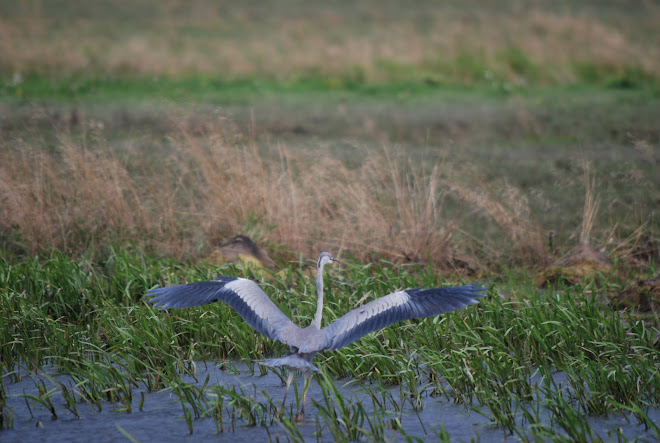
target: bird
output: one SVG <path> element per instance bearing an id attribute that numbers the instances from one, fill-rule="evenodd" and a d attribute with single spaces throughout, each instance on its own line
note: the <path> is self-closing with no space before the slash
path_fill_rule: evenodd
<path id="1" fill-rule="evenodd" d="M 145 294 L 151 304 L 161 309 L 182 308 L 205 305 L 219 301 L 223 301 L 230 305 L 255 331 L 289 346 L 289 350 L 284 357 L 257 360 L 260 364 L 271 367 L 285 367 L 288 371 L 283 407 L 295 373 L 300 370 L 305 376 L 302 408 L 296 420 L 303 418 L 308 386 L 311 375 L 320 370 L 312 363 L 317 352 L 337 350 L 359 339 L 369 333 L 403 320 L 428 317 L 459 310 L 478 303 L 477 298 L 484 297 L 488 288 L 484 282 L 452 287 L 420 288 L 400 290 L 374 300 L 354 309 L 322 328 L 323 298 L 323 267 L 333 262 L 342 263 L 328 252 L 321 252 L 317 264 L 317 306 L 315 315 L 310 325 L 302 328 L 293 323 L 270 299 L 255 282 L 245 278 L 219 275 L 216 280 L 153 288 Z"/>

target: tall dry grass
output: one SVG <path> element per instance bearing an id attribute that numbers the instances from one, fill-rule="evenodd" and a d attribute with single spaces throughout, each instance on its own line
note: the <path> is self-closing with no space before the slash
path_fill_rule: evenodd
<path id="1" fill-rule="evenodd" d="M 578 235 L 580 244 L 585 244 L 596 246 L 602 251 L 606 251 L 610 257 L 615 257 L 621 263 L 625 263 L 630 267 L 645 268 L 652 261 L 657 259 L 657 242 L 653 237 L 649 221 L 643 221 L 634 229 L 629 229 L 629 233 L 622 237 L 618 231 L 622 230 L 619 222 L 614 223 L 599 239 L 595 239 L 593 235 L 599 214 L 601 199 L 597 191 L 596 177 L 591 162 L 583 160 L 580 165 L 583 171 L 584 199 L 582 222 L 579 228 Z M 594 240 L 600 240 L 599 244 L 593 245 Z"/>
<path id="2" fill-rule="evenodd" d="M 194 127 L 183 124 L 173 134 L 165 147 L 145 151 L 134 145 L 119 150 L 101 139 L 89 144 L 62 131 L 54 149 L 40 141 L 5 141 L 0 153 L 0 238 L 7 248 L 33 253 L 45 248 L 58 248 L 74 254 L 103 250 L 110 245 L 136 244 L 174 257 L 195 257 L 206 253 L 217 239 L 245 233 L 259 243 L 312 257 L 322 248 L 349 253 L 362 260 L 377 256 L 396 261 L 432 261 L 441 266 L 470 266 L 520 255 L 528 262 L 539 262 L 545 253 L 535 224 L 520 193 L 509 188 L 510 196 L 494 193 L 455 173 L 456 166 L 441 162 L 427 169 L 410 163 L 390 149 L 362 151 L 362 164 L 351 169 L 331 155 L 312 149 L 293 155 L 284 145 L 270 146 L 270 152 L 262 152 L 252 140 L 227 130 L 225 124 L 210 120 Z M 476 216 L 484 223 L 498 227 L 489 229 L 490 240 L 469 232 Z M 503 237 L 504 250 L 493 247 L 493 235 Z M 456 206 L 457 195 L 466 211 L 446 210 L 450 205 Z M 481 250 L 479 258 L 472 253 Z"/>
<path id="3" fill-rule="evenodd" d="M 580 243 L 589 244 L 592 231 L 593 231 L 597 216 L 600 204 L 600 199 L 595 190 L 596 188 L 595 178 L 590 163 L 585 161 L 581 164 L 584 171 L 585 200 L 583 210 L 582 222 L 579 233 L 579 237 Z"/>
<path id="4" fill-rule="evenodd" d="M 118 240 L 134 238 L 150 226 L 148 215 L 142 205 L 137 190 L 123 165 L 107 153 L 90 151 L 74 141 L 63 132 L 53 153 L 45 146 L 34 146 L 20 141 L 13 147 L 3 146 L 0 163 L 0 226 L 4 238 L 30 251 L 54 247 L 71 252 L 79 252 L 83 249 Z"/>
<path id="5" fill-rule="evenodd" d="M 291 250 L 312 254 L 323 248 L 341 249 L 362 257 L 372 254 L 378 254 L 397 260 L 418 260 L 430 257 L 437 259 L 451 256 L 447 239 L 451 231 L 442 213 L 442 199 L 445 193 L 439 180 L 437 167 L 427 174 L 418 171 L 386 150 L 363 153 L 364 161 L 359 169 L 349 169 L 340 161 L 330 155 L 313 151 L 306 156 L 299 153 L 294 157 L 284 145 L 273 146 L 272 160 L 267 163 L 254 144 L 248 141 L 237 147 L 226 140 L 216 128 L 206 128 L 202 136 L 183 129 L 178 145 L 186 147 L 178 154 L 184 158 L 181 175 L 194 178 L 192 188 L 185 191 L 195 193 L 198 207 L 188 211 L 201 216 L 197 224 L 208 235 L 244 233 L 263 241 L 284 245 Z"/>
<path id="6" fill-rule="evenodd" d="M 486 184 L 476 176 L 468 185 L 455 174 L 447 186 L 465 202 L 473 207 L 473 216 L 483 220 L 484 225 L 495 223 L 508 242 L 508 247 L 502 248 L 501 242 L 495 242 L 487 235 L 474 238 L 473 242 L 475 246 L 486 251 L 485 256 L 492 260 L 518 264 L 531 264 L 540 265 L 547 264 L 551 257 L 541 225 L 531 211 L 528 199 L 520 190 L 505 182 Z"/>
<path id="7" fill-rule="evenodd" d="M 588 74 L 590 66 L 610 72 L 622 72 L 629 68 L 640 68 L 651 75 L 660 76 L 660 34 L 657 26 L 660 8 L 651 1 L 631 7 L 621 2 L 607 2 L 601 7 L 579 2 L 550 3 L 510 0 L 491 6 L 482 2 L 452 2 L 420 4 L 413 8 L 396 3 L 318 3 L 280 2 L 276 5 L 237 2 L 220 7 L 214 1 L 131 2 L 119 7 L 107 2 L 96 2 L 96 8 L 82 8 L 75 4 L 56 7 L 48 1 L 29 2 L 30 6 L 19 4 L 0 19 L 0 71 L 58 75 L 86 74 L 151 76 L 200 74 L 230 78 L 247 76 L 289 78 L 314 74 L 354 78 L 371 82 L 407 80 L 430 76 L 438 81 L 473 81 L 486 75 L 499 80 L 568 83 Z"/>

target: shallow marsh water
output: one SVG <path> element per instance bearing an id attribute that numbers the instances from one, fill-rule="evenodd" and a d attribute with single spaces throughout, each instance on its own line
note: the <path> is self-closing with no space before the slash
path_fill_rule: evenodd
<path id="1" fill-rule="evenodd" d="M 282 423 L 276 420 L 272 410 L 264 414 L 269 424 L 252 426 L 237 414 L 229 398 L 224 398 L 222 425 L 213 418 L 203 416 L 190 422 L 193 430 L 191 435 L 180 397 L 169 389 L 148 392 L 145 386 L 135 387 L 132 392 L 131 412 L 125 411 L 125 404 L 104 402 L 101 412 L 93 405 L 79 400 L 77 407 L 78 419 L 66 406 L 60 383 L 68 387 L 76 385 L 70 376 L 41 373 L 23 373 L 21 381 L 13 382 L 4 374 L 3 381 L 13 428 L 0 431 L 0 441 L 68 441 L 72 442 L 133 440 L 142 441 L 195 441 L 228 438 L 234 441 L 287 441 L 295 439 Z M 360 403 L 372 419 L 380 415 L 384 424 L 382 437 L 387 440 L 405 440 L 407 436 L 424 440 L 437 440 L 442 432 L 453 441 L 477 440 L 486 441 L 518 441 L 518 437 L 492 425 L 487 407 L 457 405 L 443 396 L 422 396 L 423 407 L 415 411 L 400 387 L 386 387 L 343 379 L 332 381 L 350 410 Z M 183 376 L 184 381 L 200 387 L 208 380 L 205 389 L 208 399 L 217 399 L 212 388 L 218 384 L 265 405 L 271 397 L 273 404 L 279 406 L 284 392 L 280 376 L 270 370 L 262 376 L 254 365 L 254 372 L 248 364 L 229 362 L 224 369 L 213 363 L 199 362 L 195 377 Z M 298 437 L 308 441 L 332 441 L 336 439 L 318 406 L 326 407 L 338 398 L 328 401 L 317 378 L 310 384 L 306 414 L 302 423 L 298 424 Z M 592 430 L 605 440 L 615 439 L 616 435 L 643 441 L 657 441 L 651 430 L 645 430 L 632 415 L 611 414 L 606 416 L 588 417 Z M 54 393 L 50 396 L 57 418 L 53 420 L 51 410 L 28 396 L 39 396 L 37 382 Z M 374 414 L 374 397 L 383 399 L 382 392 L 388 392 L 394 401 L 403 406 L 399 410 L 391 403 Z M 296 410 L 296 391 L 292 384 L 285 415 L 292 418 Z M 565 436 L 559 427 L 551 422 L 550 415 L 541 413 L 541 424 Z M 660 407 L 654 407 L 646 411 L 651 421 L 660 422 Z M 566 382 L 562 373 L 557 373 L 554 381 L 560 386 Z M 298 388 L 302 390 L 303 378 L 298 376 Z M 361 439 L 374 439 L 366 432 Z"/>

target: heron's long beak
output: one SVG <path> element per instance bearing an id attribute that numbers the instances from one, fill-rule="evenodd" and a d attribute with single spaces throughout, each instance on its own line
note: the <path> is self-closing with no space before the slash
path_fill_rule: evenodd
<path id="1" fill-rule="evenodd" d="M 341 264 L 345 264 L 344 265 L 346 264 L 342 262 L 337 259 L 336 259 L 333 257 L 331 257 L 331 260 Z"/>

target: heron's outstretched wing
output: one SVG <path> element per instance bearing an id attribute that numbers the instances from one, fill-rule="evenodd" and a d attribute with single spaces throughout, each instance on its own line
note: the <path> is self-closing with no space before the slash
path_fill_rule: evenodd
<path id="1" fill-rule="evenodd" d="M 452 287 L 425 289 L 410 289 L 393 293 L 370 302 L 349 312 L 333 322 L 321 331 L 325 333 L 326 345 L 323 349 L 330 350 L 336 350 L 353 342 L 371 332 L 382 328 L 393 323 L 407 319 L 428 317 L 465 308 L 470 305 L 479 303 L 474 299 L 485 296 L 488 289 L 483 282 L 456 287 Z"/>
<path id="2" fill-rule="evenodd" d="M 242 278 L 223 276 L 218 276 L 218 280 L 208 281 L 151 289 L 146 293 L 146 297 L 153 297 L 148 301 L 161 309 L 190 307 L 209 304 L 220 300 L 227 303 L 256 331 L 272 339 L 278 340 L 286 344 L 292 345 L 291 341 L 295 331 L 299 329 L 268 297 L 255 282 Z"/>

